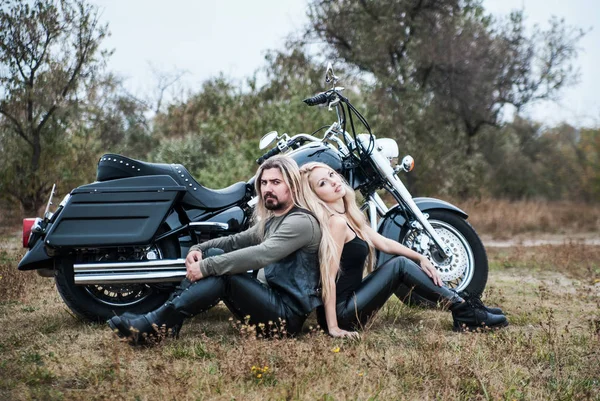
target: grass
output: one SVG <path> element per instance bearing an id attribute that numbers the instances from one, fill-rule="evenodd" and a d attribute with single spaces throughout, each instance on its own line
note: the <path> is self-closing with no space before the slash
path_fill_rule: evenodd
<path id="1" fill-rule="evenodd" d="M 81 322 L 71 315 L 58 295 L 51 279 L 40 278 L 34 273 L 17 272 L 15 267 L 22 253 L 16 240 L 5 237 L 0 242 L 0 348 L 0 400 L 146 400 L 169 399 L 192 400 L 344 400 L 348 399 L 369 400 L 600 400 L 600 247 L 569 243 L 559 246 L 489 248 L 490 275 L 485 296 L 485 303 L 502 306 L 512 324 L 506 329 L 489 333 L 459 334 L 451 332 L 451 316 L 447 312 L 406 307 L 393 297 L 363 332 L 360 342 L 329 338 L 318 331 L 314 317 L 310 317 L 303 334 L 295 339 L 257 339 L 242 326 L 233 321 L 223 304 L 185 324 L 179 340 L 167 339 L 155 347 L 132 347 L 117 338 L 105 325 Z"/>
<path id="2" fill-rule="evenodd" d="M 491 199 L 483 199 L 475 200 L 457 200 L 453 203 L 469 214 L 469 221 L 477 230 L 481 234 L 486 234 L 501 239 L 508 239 L 517 234 L 532 233 L 563 234 L 600 232 L 600 204 L 591 204 L 572 202 L 551 202 L 538 200 L 514 201 Z"/>
<path id="3" fill-rule="evenodd" d="M 528 200 L 514 201 L 498 199 L 480 198 L 482 199 L 444 199 L 467 213 L 469 222 L 474 226 L 479 234 L 498 239 L 510 239 L 517 235 L 561 234 L 574 235 L 594 233 L 598 234 L 600 230 L 600 203 L 595 204 L 569 201 Z M 384 194 L 384 199 L 388 207 L 397 203 L 389 194 Z"/>

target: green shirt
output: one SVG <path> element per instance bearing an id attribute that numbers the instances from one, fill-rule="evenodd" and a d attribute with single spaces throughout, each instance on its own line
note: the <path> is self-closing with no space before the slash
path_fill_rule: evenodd
<path id="1" fill-rule="evenodd" d="M 216 238 L 191 247 L 190 251 L 197 250 L 204 251 L 210 248 L 219 248 L 223 250 L 224 254 L 203 259 L 200 263 L 200 268 L 203 276 L 237 274 L 252 270 L 258 270 L 272 263 L 277 262 L 301 248 L 305 247 L 308 252 L 318 252 L 321 237 L 321 233 L 317 220 L 309 214 L 300 212 L 292 212 L 285 215 L 272 217 L 269 221 L 262 242 L 258 235 L 256 225 L 243 232 L 226 237 Z"/>

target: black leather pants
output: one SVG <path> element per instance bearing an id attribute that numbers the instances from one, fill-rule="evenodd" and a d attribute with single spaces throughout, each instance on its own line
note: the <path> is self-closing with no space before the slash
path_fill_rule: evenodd
<path id="1" fill-rule="evenodd" d="M 431 301 L 445 303 L 449 306 L 463 300 L 455 292 L 445 287 L 438 287 L 433 282 L 421 269 L 417 264 L 404 257 L 394 257 L 364 278 L 360 286 L 351 297 L 346 300 L 338 300 L 336 307 L 338 323 L 339 327 L 346 330 L 355 330 L 363 326 L 367 321 L 390 297 L 398 288 L 401 283 L 412 289 L 417 294 Z M 317 310 L 318 321 L 322 328 L 326 329 L 327 327 L 323 306 Z"/>
<path id="2" fill-rule="evenodd" d="M 279 293 L 247 274 L 239 274 L 228 276 L 213 276 L 191 283 L 187 279 L 182 282 L 182 290 L 178 295 L 178 299 L 173 300 L 180 312 L 188 316 L 193 316 L 209 309 L 222 300 L 237 319 L 244 323 L 249 315 L 248 323 L 252 325 L 265 324 L 268 330 L 269 322 L 281 328 L 281 321 L 285 321 L 284 328 L 287 334 L 293 335 L 300 331 L 306 316 L 300 316 L 293 312 L 283 301 Z"/>

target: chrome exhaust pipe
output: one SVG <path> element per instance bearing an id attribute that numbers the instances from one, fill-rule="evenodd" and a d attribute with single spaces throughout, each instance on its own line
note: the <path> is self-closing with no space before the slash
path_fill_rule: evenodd
<path id="1" fill-rule="evenodd" d="M 74 284 L 79 285 L 108 284 L 156 283 L 171 282 L 179 282 L 186 276 L 185 259 L 172 259 L 170 260 L 155 260 L 139 262 L 88 263 L 74 265 Z"/>

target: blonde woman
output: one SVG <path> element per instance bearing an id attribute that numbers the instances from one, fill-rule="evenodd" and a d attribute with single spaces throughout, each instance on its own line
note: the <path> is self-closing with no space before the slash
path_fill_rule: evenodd
<path id="1" fill-rule="evenodd" d="M 356 205 L 354 192 L 340 175 L 323 163 L 308 163 L 300 168 L 302 191 L 305 205 L 315 214 L 321 225 L 322 235 L 319 251 L 323 301 L 324 307 L 317 309 L 319 324 L 333 337 L 358 337 L 357 329 L 365 324 L 368 318 L 376 312 L 396 290 L 403 283 L 428 300 L 445 304 L 452 311 L 455 330 L 472 330 L 483 327 L 501 327 L 509 324 L 498 308 L 486 308 L 478 298 L 464 300 L 455 292 L 445 287 L 432 263 L 425 257 L 396 242 L 382 236 L 369 227 L 365 218 Z M 398 255 L 373 271 L 375 248 L 386 253 Z M 364 268 L 371 273 L 363 279 Z"/>

